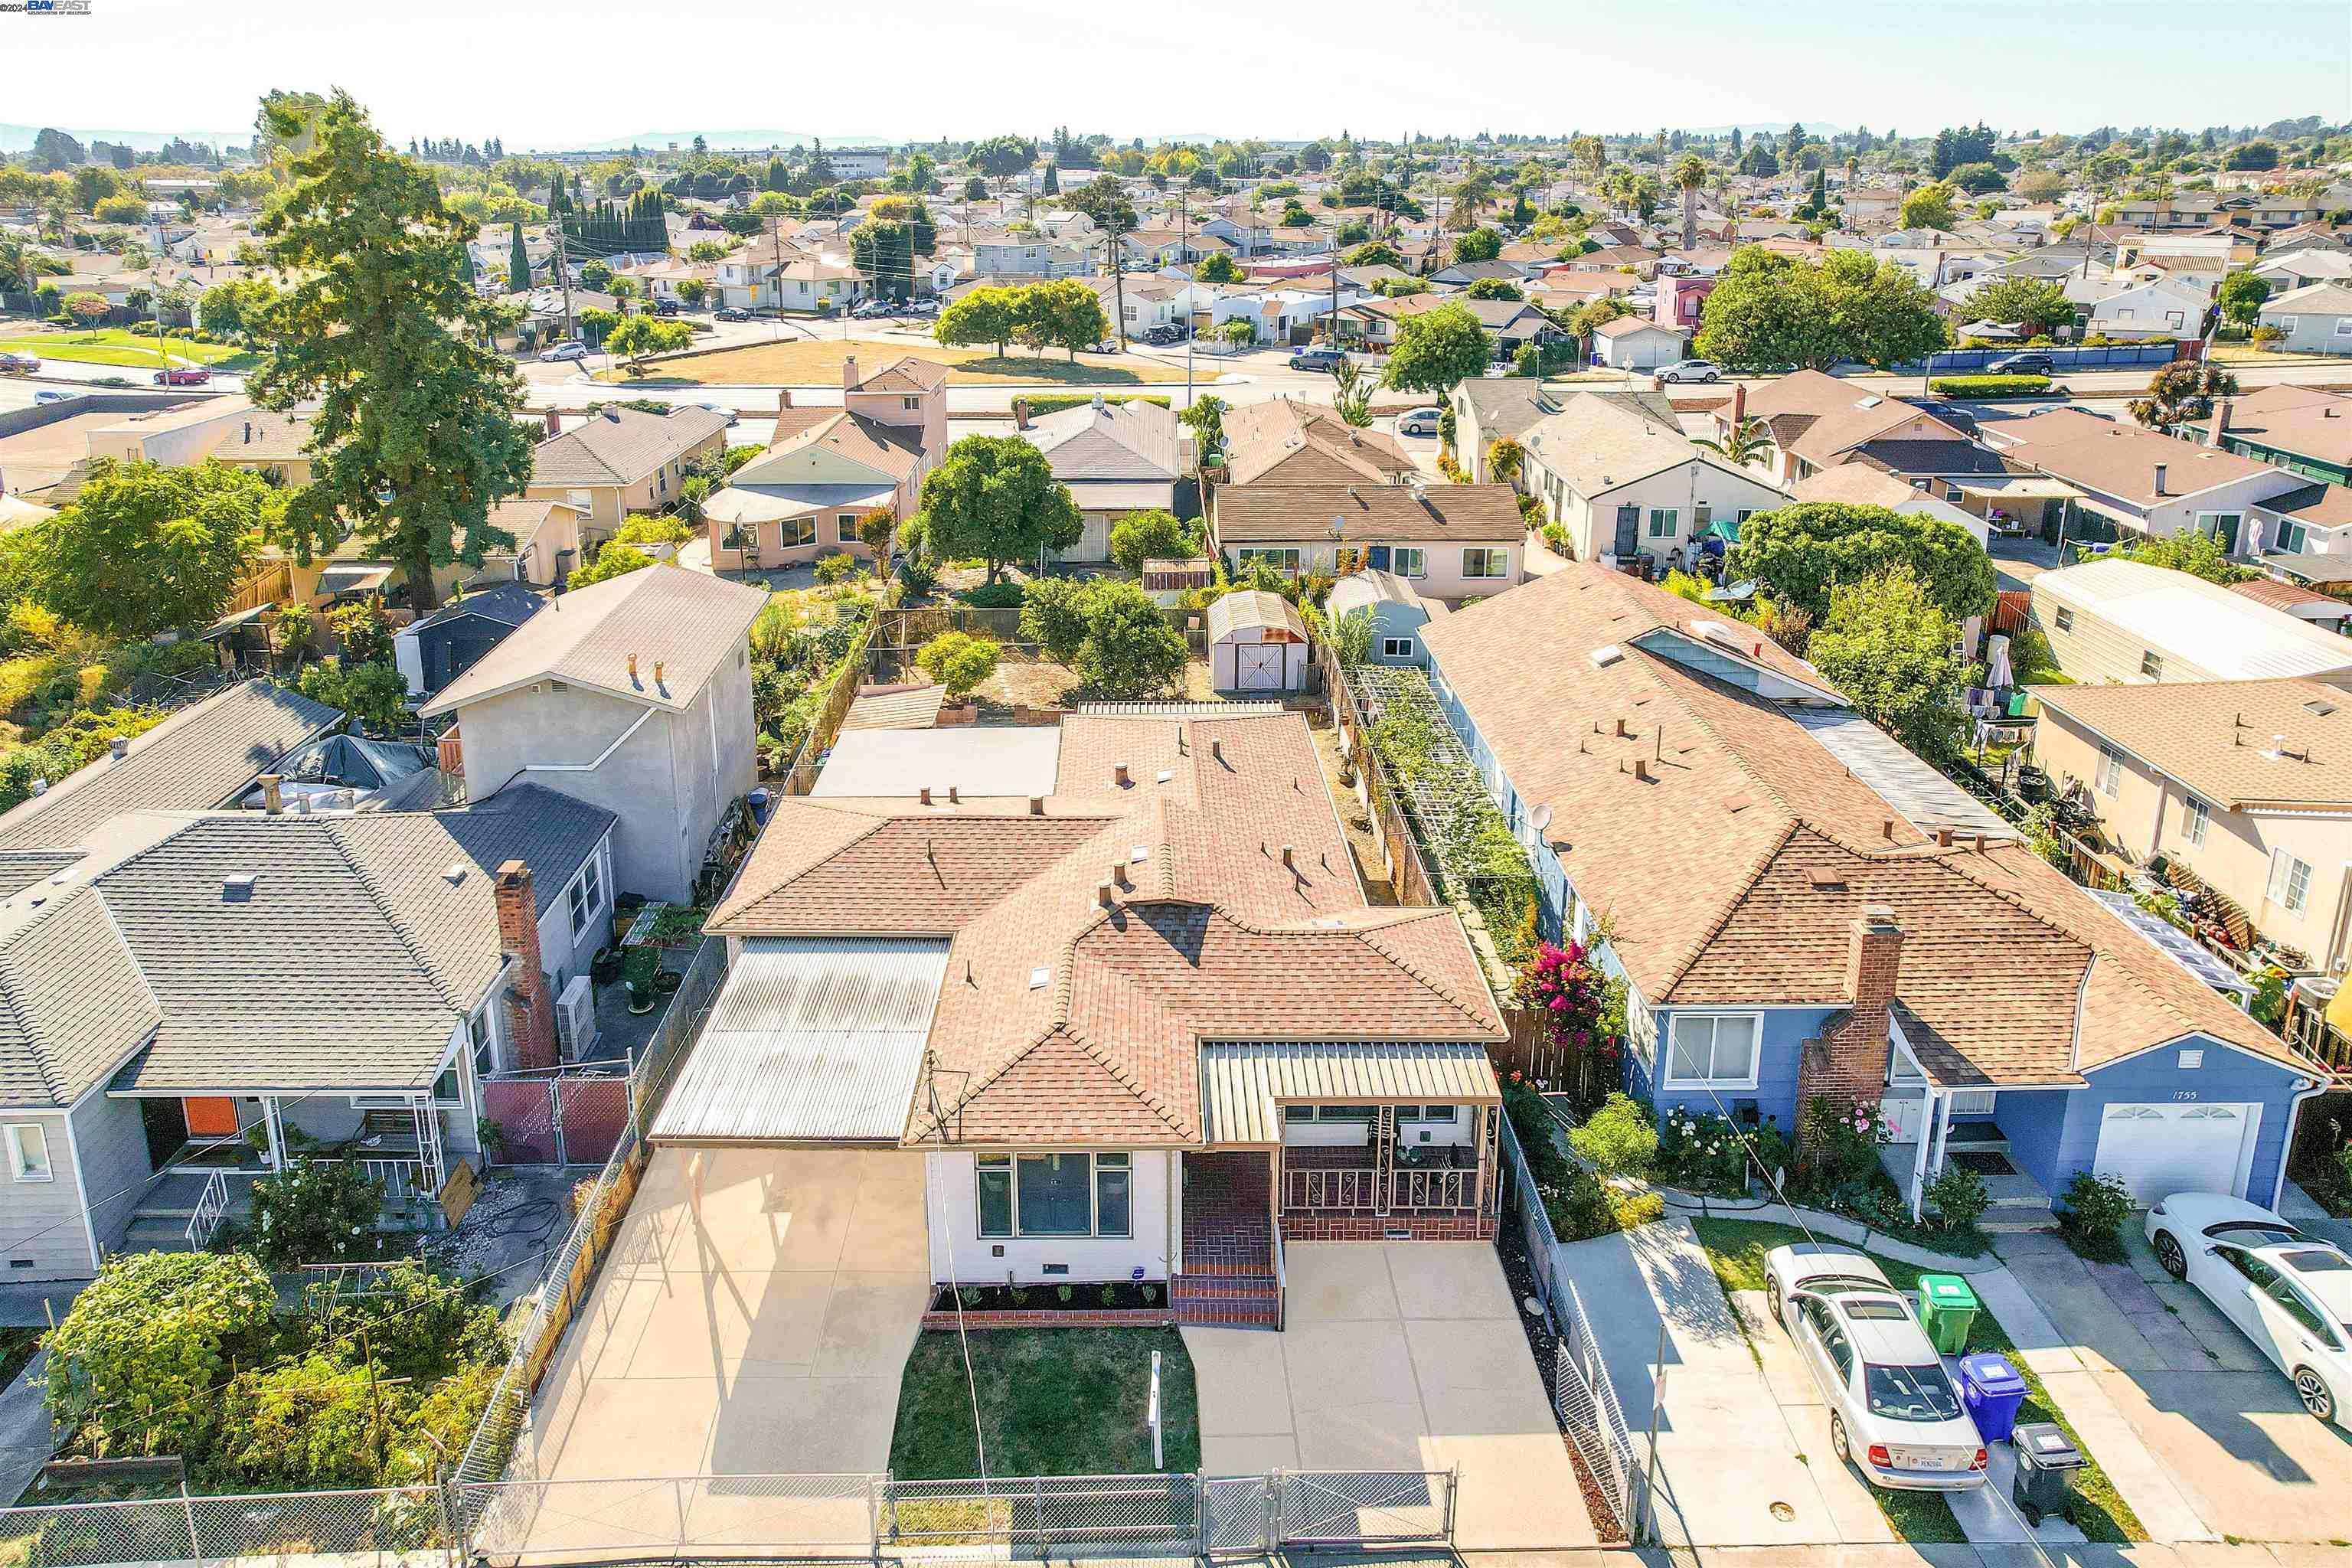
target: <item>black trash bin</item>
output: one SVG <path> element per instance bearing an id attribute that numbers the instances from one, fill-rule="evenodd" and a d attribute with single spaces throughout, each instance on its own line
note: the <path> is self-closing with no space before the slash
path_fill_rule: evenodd
<path id="1" fill-rule="evenodd" d="M 2038 1525 L 2045 1515 L 2056 1514 L 2072 1519 L 2074 1473 L 2084 1467 L 2084 1457 L 2062 1427 L 2053 1423 L 2023 1423 L 2016 1426 L 2012 1438 L 2016 1459 L 2011 1498 L 2030 1525 Z"/>

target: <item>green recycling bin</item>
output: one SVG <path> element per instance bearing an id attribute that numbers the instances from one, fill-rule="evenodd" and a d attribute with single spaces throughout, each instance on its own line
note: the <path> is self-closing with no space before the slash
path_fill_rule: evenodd
<path id="1" fill-rule="evenodd" d="M 1953 1275 L 1931 1274 L 1919 1277 L 1919 1314 L 1923 1327 L 1939 1355 L 1958 1355 L 1965 1350 L 1974 1318 L 1980 1305 L 1966 1279 Z"/>

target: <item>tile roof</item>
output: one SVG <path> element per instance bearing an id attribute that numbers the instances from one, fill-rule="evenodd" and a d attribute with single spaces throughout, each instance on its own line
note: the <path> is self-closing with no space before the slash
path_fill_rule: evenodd
<path id="1" fill-rule="evenodd" d="M 2172 777 L 2207 800 L 2232 810 L 2267 805 L 2341 808 L 2352 806 L 2352 695 L 2320 681 L 2287 679 L 2194 683 L 2034 687 L 2042 705 Z"/>
<path id="2" fill-rule="evenodd" d="M 726 428 L 728 415 L 691 406 L 677 407 L 665 416 L 611 405 L 576 428 L 542 442 L 536 450 L 532 484 L 543 486 L 633 485 Z"/>
<path id="3" fill-rule="evenodd" d="M 2197 1029 L 2281 1061 L 2294 1059 L 2282 1041 L 2181 973 L 2172 961 L 2011 839 L 1966 836 L 1940 844 L 1800 721 L 1801 688 L 1821 685 L 1811 667 L 1742 633 L 1732 660 L 1680 599 L 1593 564 L 1577 564 L 1423 627 L 1423 646 L 1522 798 L 1554 806 L 1553 850 L 1580 897 L 1614 919 L 1613 950 L 1653 1005 L 1840 1005 L 1852 921 L 1864 904 L 1891 906 L 1906 933 L 1898 994 L 1920 1026 L 1927 1068 L 1944 1081 L 2068 1082 L 2087 1068 Z M 1529 668 L 1574 673 L 1572 680 L 1528 681 Z M 2095 1000 L 2078 1037 L 2077 995 Z"/>
<path id="4" fill-rule="evenodd" d="M 765 591 L 665 563 L 556 596 L 544 610 L 523 623 L 425 706 L 422 716 L 433 717 L 541 679 L 562 679 L 646 705 L 681 710 L 691 704 L 710 677 L 739 649 L 768 597 Z"/>
<path id="5" fill-rule="evenodd" d="M 1214 494 L 1214 531 L 1220 545 L 1268 542 L 1321 541 L 1329 538 L 1336 521 L 1349 543 L 1416 542 L 1516 543 L 1525 539 L 1526 524 L 1514 490 L 1507 485 L 1306 485 L 1240 483 L 1218 487 Z"/>
<path id="6" fill-rule="evenodd" d="M 1380 483 L 1394 476 L 1417 472 L 1416 466 L 1389 435 L 1346 426 L 1329 407 L 1282 397 L 1228 409 L 1223 420 L 1228 482 L 1232 485 L 1349 483 L 1360 479 Z"/>
<path id="7" fill-rule="evenodd" d="M 177 712 L 146 733 L 131 739 L 124 757 L 103 756 L 0 816 L 0 850 L 68 849 L 115 817 L 136 811 L 209 809 L 241 795 L 268 765 L 287 752 L 343 722 L 343 713 L 266 680 L 241 682 Z"/>
<path id="8" fill-rule="evenodd" d="M 950 1138 L 969 1143 L 1110 1139 L 1149 1144 L 1197 1144 L 1202 1136 L 1197 1046 L 1201 1039 L 1497 1039 L 1501 1025 L 1456 917 L 1447 910 L 1368 907 L 1304 721 L 1280 711 L 1223 719 L 1189 707 L 1066 718 L 1055 790 L 1035 816 L 1017 798 L 919 807 L 910 799 L 783 799 L 709 927 L 723 934 L 942 935 L 952 944 L 929 1042 Z M 1115 863 L 1124 876 L 1107 909 L 1097 899 Z M 909 1138 L 938 1136 L 920 1112 Z"/>

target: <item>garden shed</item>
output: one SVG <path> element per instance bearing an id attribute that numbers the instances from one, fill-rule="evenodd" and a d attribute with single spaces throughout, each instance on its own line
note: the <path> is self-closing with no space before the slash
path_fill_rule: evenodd
<path id="1" fill-rule="evenodd" d="M 1207 610 L 1213 685 L 1218 690 L 1294 691 L 1305 689 L 1308 636 L 1297 609 L 1279 594 L 1262 590 L 1240 590 L 1212 602 Z"/>
<path id="2" fill-rule="evenodd" d="M 546 596 L 527 584 L 517 582 L 498 584 L 449 601 L 434 614 L 402 629 L 394 637 L 394 660 L 413 698 L 428 698 L 439 692 L 542 607 Z"/>

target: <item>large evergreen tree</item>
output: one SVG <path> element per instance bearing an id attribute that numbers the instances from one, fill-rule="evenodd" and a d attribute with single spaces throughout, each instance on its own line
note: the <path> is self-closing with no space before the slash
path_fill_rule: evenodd
<path id="1" fill-rule="evenodd" d="M 530 271 L 520 222 L 516 221 L 511 226 L 510 254 L 509 263 L 509 292 L 527 292 L 530 285 Z"/>
<path id="2" fill-rule="evenodd" d="M 473 226 L 445 206 L 433 174 L 390 150 L 350 95 L 340 93 L 316 109 L 274 108 L 273 129 L 285 143 L 302 142 L 289 164 L 289 181 L 259 223 L 272 264 L 300 280 L 270 312 L 274 350 L 247 382 L 255 402 L 279 412 L 313 401 L 313 479 L 289 497 L 285 531 L 299 563 L 341 542 L 347 523 L 372 548 L 401 564 L 413 607 L 422 614 L 437 605 L 434 569 L 456 563 L 478 566 L 488 551 L 513 541 L 488 520 L 492 505 L 521 490 L 532 469 L 532 437 L 518 420 L 521 385 L 505 359 L 478 345 L 493 329 L 492 309 L 464 283 L 459 256 Z"/>

